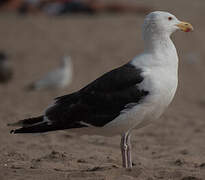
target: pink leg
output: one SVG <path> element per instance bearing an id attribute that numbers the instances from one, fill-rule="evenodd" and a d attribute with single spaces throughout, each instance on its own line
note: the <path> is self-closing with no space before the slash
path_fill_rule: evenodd
<path id="1" fill-rule="evenodd" d="M 131 169 L 132 167 L 132 162 L 131 149 L 131 144 L 130 140 L 131 138 L 131 134 L 128 133 L 126 142 L 127 146 L 127 156 L 128 168 Z"/>
<path id="2" fill-rule="evenodd" d="M 121 146 L 122 159 L 122 163 L 124 168 L 128 168 L 128 161 L 127 157 L 128 159 L 127 154 L 127 142 L 126 144 L 127 137 L 127 133 L 123 134 L 121 138 L 121 142 L 120 146 Z"/>

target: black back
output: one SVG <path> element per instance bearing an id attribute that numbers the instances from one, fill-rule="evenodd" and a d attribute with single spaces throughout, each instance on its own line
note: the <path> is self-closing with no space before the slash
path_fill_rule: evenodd
<path id="1" fill-rule="evenodd" d="M 131 108 L 130 104 L 131 105 L 139 103 L 149 92 L 146 90 L 139 89 L 139 85 L 143 80 L 142 73 L 141 69 L 137 69 L 132 64 L 127 64 L 105 74 L 75 93 L 56 98 L 56 102 L 55 105 L 47 109 L 46 114 L 47 118 L 54 124 L 61 124 L 65 128 L 72 128 L 83 127 L 88 125 L 101 127 L 108 123 L 120 115 L 125 108 Z"/>

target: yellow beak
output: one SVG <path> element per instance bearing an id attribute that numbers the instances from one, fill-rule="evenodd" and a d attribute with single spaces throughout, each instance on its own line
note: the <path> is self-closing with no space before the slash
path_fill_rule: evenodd
<path id="1" fill-rule="evenodd" d="M 179 27 L 182 31 L 187 32 L 193 31 L 193 27 L 190 23 L 186 22 L 181 22 L 175 26 Z"/>

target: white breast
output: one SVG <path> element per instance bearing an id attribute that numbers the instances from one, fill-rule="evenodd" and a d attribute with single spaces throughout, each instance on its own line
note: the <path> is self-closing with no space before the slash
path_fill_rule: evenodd
<path id="1" fill-rule="evenodd" d="M 112 128 L 108 131 L 114 133 L 112 134 L 118 133 L 122 133 L 130 130 L 134 128 L 139 128 L 143 127 L 148 124 L 152 121 L 158 119 L 171 102 L 173 98 L 176 91 L 177 85 L 177 74 L 173 75 L 173 72 L 169 72 L 165 69 L 154 69 L 143 73 L 145 74 L 144 75 L 144 79 L 140 86 L 142 89 L 147 90 L 149 91 L 149 95 L 147 95 L 143 101 L 132 108 L 123 113 L 114 120 L 105 126 L 107 128 Z"/>
<path id="2" fill-rule="evenodd" d="M 155 68 L 144 72 L 144 81 L 140 84 L 140 88 L 149 90 L 149 94 L 144 100 L 142 104 L 143 105 L 147 107 L 147 111 L 149 111 L 144 119 L 148 119 L 146 121 L 157 119 L 161 115 L 171 102 L 172 101 L 176 91 L 178 82 L 177 73 L 176 69 L 163 68 L 159 67 L 161 68 Z"/>

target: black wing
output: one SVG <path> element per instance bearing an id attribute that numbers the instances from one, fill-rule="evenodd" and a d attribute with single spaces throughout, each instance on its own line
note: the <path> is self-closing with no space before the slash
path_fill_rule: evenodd
<path id="1" fill-rule="evenodd" d="M 141 74 L 143 70 L 137 69 L 132 64 L 127 64 L 105 74 L 77 92 L 71 94 L 56 98 L 56 103 L 46 111 L 46 115 L 49 120 L 54 123 L 62 124 L 64 128 L 76 128 L 86 126 L 86 124 L 93 126 L 103 126 L 111 121 L 119 115 L 123 109 L 125 109 L 127 104 L 137 103 L 145 97 L 149 92 L 138 88 L 138 84 L 142 82 L 143 78 Z"/>

